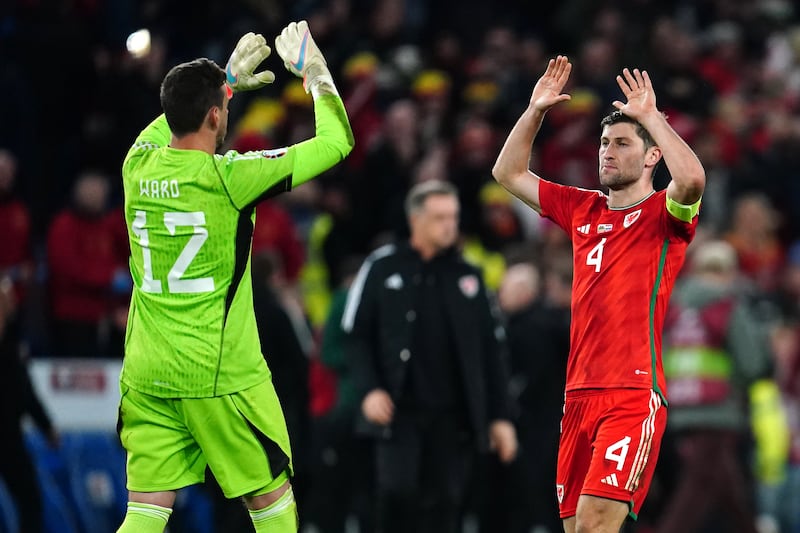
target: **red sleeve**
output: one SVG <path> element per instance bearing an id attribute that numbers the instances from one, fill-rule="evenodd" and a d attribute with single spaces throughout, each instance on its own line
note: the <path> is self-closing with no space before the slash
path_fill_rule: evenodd
<path id="1" fill-rule="evenodd" d="M 666 234 L 668 239 L 673 242 L 678 241 L 688 243 L 692 241 L 695 235 L 699 218 L 699 214 L 694 216 L 691 222 L 686 222 L 677 218 L 668 211 L 666 201 L 666 188 L 657 194 L 663 195 L 661 200 L 664 212 L 664 222 Z"/>
<path id="2" fill-rule="evenodd" d="M 603 194 L 599 191 L 593 191 L 554 183 L 540 178 L 539 185 L 539 200 L 541 211 L 541 215 L 552 220 L 568 234 L 572 235 L 572 220 L 575 209 L 579 202 Z"/>

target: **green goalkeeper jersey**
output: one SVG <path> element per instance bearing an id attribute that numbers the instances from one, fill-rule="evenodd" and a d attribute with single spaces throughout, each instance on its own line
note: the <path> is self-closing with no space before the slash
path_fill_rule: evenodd
<path id="1" fill-rule="evenodd" d="M 270 376 L 262 355 L 253 308 L 250 269 L 250 254 L 255 204 L 262 199 L 287 190 L 310 179 L 342 160 L 354 144 L 341 98 L 325 94 L 315 99 L 316 137 L 283 149 L 213 155 L 201 151 L 170 149 L 171 132 L 163 114 L 143 130 L 127 154 L 122 169 L 126 218 L 131 252 L 130 268 L 134 284 L 125 341 L 125 355 L 121 379 L 128 387 L 159 397 L 209 397 L 233 393 L 256 385 Z"/>

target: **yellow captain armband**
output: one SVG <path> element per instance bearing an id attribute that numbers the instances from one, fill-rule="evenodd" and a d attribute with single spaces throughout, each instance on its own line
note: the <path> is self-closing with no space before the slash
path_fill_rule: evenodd
<path id="1" fill-rule="evenodd" d="M 702 198 L 697 200 L 696 202 L 690 205 L 686 205 L 679 203 L 666 195 L 666 207 L 668 212 L 680 220 L 689 223 L 698 213 Z"/>

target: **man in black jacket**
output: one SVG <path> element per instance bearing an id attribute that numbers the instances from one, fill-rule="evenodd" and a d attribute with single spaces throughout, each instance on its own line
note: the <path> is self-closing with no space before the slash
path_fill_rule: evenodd
<path id="1" fill-rule="evenodd" d="M 384 246 L 368 256 L 351 287 L 341 326 L 348 334 L 348 354 L 362 399 L 361 410 L 366 420 L 365 429 L 375 437 L 376 477 L 379 528 L 383 532 L 447 533 L 460 531 L 461 511 L 475 453 L 490 445 L 506 463 L 515 457 L 517 443 L 514 428 L 509 420 L 508 381 L 502 358 L 504 334 L 492 312 L 480 271 L 464 261 L 454 247 L 458 236 L 458 198 L 456 189 L 447 182 L 427 181 L 412 187 L 405 204 L 411 235 L 408 243 Z"/>
<path id="2" fill-rule="evenodd" d="M 52 447 L 58 446 L 59 436 L 32 385 L 27 367 L 21 358 L 17 336 L 11 322 L 16 319 L 13 286 L 7 278 L 0 276 L 0 364 L 4 370 L 0 374 L 0 455 L 0 479 L 4 482 L 16 505 L 19 516 L 20 530 L 26 533 L 37 533 L 42 531 L 42 498 L 33 461 L 26 447 L 22 426 L 22 419 L 27 413 Z"/>

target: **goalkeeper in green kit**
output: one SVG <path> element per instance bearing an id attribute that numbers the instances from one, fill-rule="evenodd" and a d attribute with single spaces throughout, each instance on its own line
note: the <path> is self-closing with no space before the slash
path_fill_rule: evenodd
<path id="1" fill-rule="evenodd" d="M 275 80 L 272 71 L 254 72 L 271 52 L 262 35 L 249 33 L 240 39 L 224 70 L 208 59 L 199 59 L 172 67 L 162 82 L 160 97 L 164 112 L 140 134 L 126 156 L 122 169 L 126 219 L 131 250 L 130 268 L 134 284 L 128 322 L 120 387 L 119 434 L 127 453 L 128 511 L 119 532 L 164 532 L 178 489 L 203 481 L 207 464 L 228 498 L 244 498 L 257 532 L 297 532 L 297 512 L 289 479 L 292 472 L 291 452 L 284 418 L 260 346 L 253 309 L 250 269 L 250 251 L 255 205 L 261 200 L 300 185 L 338 163 L 350 152 L 354 143 L 346 113 L 324 60 L 304 22 L 288 24 L 274 44 L 287 69 L 304 80 L 304 86 L 314 99 L 316 134 L 312 139 L 278 150 L 217 154 L 227 132 L 228 100 L 235 92 L 258 89 Z"/>

